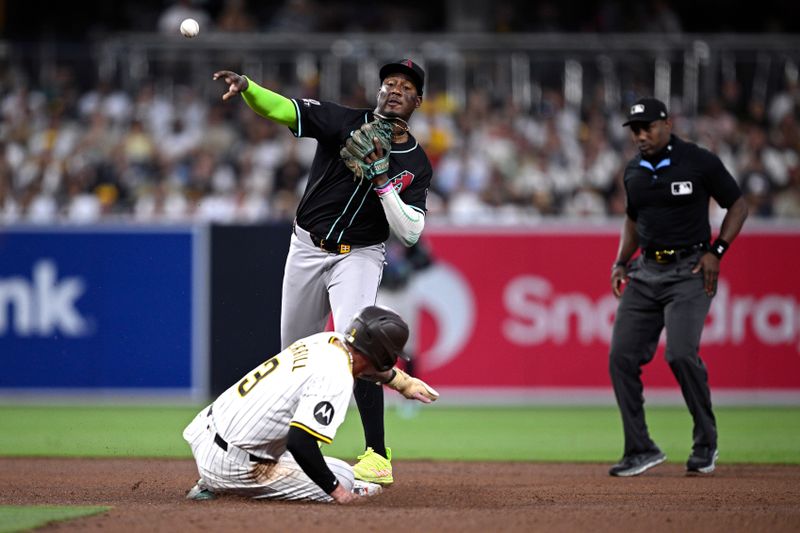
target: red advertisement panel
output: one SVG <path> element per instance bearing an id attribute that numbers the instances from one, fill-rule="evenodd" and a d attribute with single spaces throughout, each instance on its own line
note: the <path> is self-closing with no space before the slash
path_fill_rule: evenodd
<path id="1" fill-rule="evenodd" d="M 410 291 L 420 335 L 416 342 L 419 371 L 430 382 L 443 387 L 534 388 L 538 387 L 599 388 L 610 387 L 607 367 L 610 335 L 617 303 L 610 290 L 609 277 L 618 242 L 618 230 L 606 227 L 600 230 L 464 231 L 426 230 L 426 237 L 437 263 L 413 282 Z M 753 230 L 742 233 L 723 260 L 719 287 L 704 332 L 701 355 L 708 366 L 712 387 L 736 389 L 800 390 L 800 231 Z M 673 387 L 677 386 L 664 360 L 662 343 L 653 362 L 645 367 L 645 381 L 648 386 Z"/>

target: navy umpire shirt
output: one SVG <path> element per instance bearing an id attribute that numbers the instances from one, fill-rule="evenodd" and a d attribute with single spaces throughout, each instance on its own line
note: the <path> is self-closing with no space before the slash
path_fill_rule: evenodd
<path id="1" fill-rule="evenodd" d="M 668 146 L 653 158 L 643 158 L 640 154 L 632 159 L 625 168 L 624 178 L 627 200 L 626 213 L 636 224 L 640 247 L 655 249 L 681 248 L 710 241 L 711 235 L 709 220 L 709 198 L 713 197 L 722 208 L 728 208 L 742 195 L 737 182 L 725 168 L 718 156 L 692 143 L 686 142 L 672 135 Z"/>

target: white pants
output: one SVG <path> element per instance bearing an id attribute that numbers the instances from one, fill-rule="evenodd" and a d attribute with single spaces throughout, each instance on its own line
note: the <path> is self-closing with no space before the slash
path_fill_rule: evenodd
<path id="1" fill-rule="evenodd" d="M 200 412 L 184 431 L 183 436 L 190 446 L 197 465 L 200 478 L 199 485 L 215 493 L 230 493 L 258 499 L 293 500 L 306 500 L 332 502 L 332 498 L 307 476 L 288 451 L 281 456 L 276 463 L 264 464 L 250 461 L 240 449 L 229 446 L 228 451 L 223 450 L 214 440 L 216 432 L 213 425 L 212 417 L 207 416 L 207 408 Z M 352 466 L 337 458 L 325 457 L 327 465 L 338 479 L 340 484 L 348 491 L 352 491 L 354 480 Z"/>

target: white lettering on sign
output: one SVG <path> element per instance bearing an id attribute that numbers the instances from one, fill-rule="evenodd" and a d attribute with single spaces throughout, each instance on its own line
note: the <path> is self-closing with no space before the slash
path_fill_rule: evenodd
<path id="1" fill-rule="evenodd" d="M 58 280 L 56 263 L 49 259 L 43 259 L 34 263 L 30 280 L 19 276 L 0 278 L 0 337 L 12 330 L 19 337 L 37 336 L 47 337 L 59 332 L 66 337 L 78 337 L 86 335 L 89 329 L 87 320 L 83 317 L 77 308 L 77 302 L 85 292 L 85 283 L 80 277 L 66 277 Z"/>
<path id="2" fill-rule="evenodd" d="M 618 301 L 610 294 L 596 299 L 579 292 L 558 293 L 548 279 L 532 275 L 523 275 L 511 279 L 504 290 L 503 299 L 508 315 L 503 324 L 503 334 L 511 343 L 526 346 L 548 343 L 563 344 L 574 340 L 585 345 L 595 342 L 609 343 Z M 753 335 L 757 341 L 766 345 L 795 344 L 800 352 L 800 303 L 791 295 L 767 294 L 758 297 L 751 295 L 732 295 L 729 284 L 720 279 L 717 293 L 712 304 L 702 338 L 702 344 L 744 344 L 748 334 Z"/>
<path id="3" fill-rule="evenodd" d="M 536 276 L 526 275 L 513 278 L 506 287 L 504 294 L 504 302 L 509 314 L 503 325 L 503 334 L 513 343 L 523 345 L 533 345 L 548 342 L 563 344 L 575 337 L 581 344 L 590 344 L 596 341 L 609 342 L 617 301 L 611 294 L 595 301 L 585 294 L 577 293 L 556 294 L 549 280 Z"/>

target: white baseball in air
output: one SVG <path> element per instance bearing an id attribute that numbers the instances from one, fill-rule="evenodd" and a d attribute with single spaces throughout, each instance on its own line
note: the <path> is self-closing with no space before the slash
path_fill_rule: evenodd
<path id="1" fill-rule="evenodd" d="M 194 18 L 188 18 L 183 20 L 180 26 L 180 31 L 182 35 L 188 38 L 195 37 L 199 32 L 199 24 Z"/>

